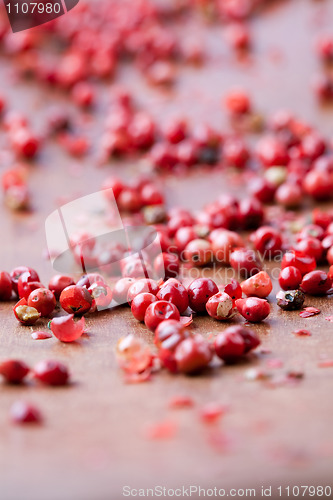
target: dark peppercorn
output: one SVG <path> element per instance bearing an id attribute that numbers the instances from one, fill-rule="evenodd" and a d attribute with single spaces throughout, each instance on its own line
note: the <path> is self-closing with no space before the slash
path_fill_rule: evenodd
<path id="1" fill-rule="evenodd" d="M 277 303 L 280 308 L 284 310 L 297 310 L 302 308 L 305 298 L 305 296 L 303 292 L 299 290 L 290 290 L 288 291 L 282 291 L 278 292 L 277 297 Z"/>

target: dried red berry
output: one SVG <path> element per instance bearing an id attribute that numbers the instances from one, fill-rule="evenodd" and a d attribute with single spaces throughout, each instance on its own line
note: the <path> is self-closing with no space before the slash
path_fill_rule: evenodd
<path id="1" fill-rule="evenodd" d="M 56 275 L 51 278 L 51 279 L 49 283 L 49 289 L 53 292 L 56 299 L 58 300 L 62 291 L 67 287 L 75 284 L 74 280 L 69 276 L 63 275 Z"/>
<path id="2" fill-rule="evenodd" d="M 281 270 L 279 277 L 279 283 L 282 289 L 285 290 L 294 290 L 298 289 L 301 283 L 302 279 L 302 275 L 299 269 L 293 266 L 288 266 Z"/>
<path id="3" fill-rule="evenodd" d="M 23 298 L 13 307 L 13 311 L 15 316 L 19 322 L 23 324 L 23 325 L 30 326 L 36 323 L 36 322 L 40 317 L 40 313 L 33 307 L 29 307 L 25 298 Z"/>
<path id="4" fill-rule="evenodd" d="M 156 296 L 152 293 L 144 292 L 145 293 L 140 293 L 136 295 L 135 296 L 131 302 L 131 311 L 134 317 L 139 321 L 143 322 L 145 317 L 145 314 L 147 309 L 150 305 L 158 300 Z"/>
<path id="5" fill-rule="evenodd" d="M 30 369 L 23 361 L 10 359 L 10 360 L 3 361 L 0 365 L 0 373 L 6 380 L 6 382 L 10 383 L 17 384 L 21 383 L 28 373 L 29 373 Z"/>
<path id="6" fill-rule="evenodd" d="M 46 385 L 55 386 L 59 386 L 66 385 L 69 379 L 69 374 L 66 366 L 62 363 L 57 361 L 49 360 L 40 361 L 34 368 L 33 373 L 34 377 L 41 382 Z"/>
<path id="7" fill-rule="evenodd" d="M 72 342 L 80 338 L 85 330 L 85 321 L 83 316 L 78 322 L 74 322 L 74 316 L 75 315 L 71 314 L 67 316 L 55 317 L 50 323 L 50 327 L 52 332 L 60 341 L 65 342 Z"/>
<path id="8" fill-rule="evenodd" d="M 265 298 L 271 293 L 273 287 L 272 282 L 268 274 L 264 271 L 260 271 L 260 272 L 249 278 L 241 283 L 241 287 L 244 294 L 249 297 L 254 296 L 254 297 Z"/>
<path id="9" fill-rule="evenodd" d="M 219 290 L 215 282 L 208 278 L 198 278 L 191 283 L 188 288 L 189 305 L 193 311 L 200 313 L 206 311 L 206 303 L 208 302 L 209 298 L 219 292 Z"/>
<path id="10" fill-rule="evenodd" d="M 81 315 L 85 314 L 90 310 L 92 303 L 92 298 L 88 290 L 84 287 L 77 285 L 72 285 L 67 287 L 61 292 L 60 299 L 60 304 L 63 309 L 70 314 Z"/>
<path id="11" fill-rule="evenodd" d="M 7 301 L 11 299 L 12 293 L 12 283 L 11 276 L 6 272 L 0 272 L 0 301 Z"/>
<path id="12" fill-rule="evenodd" d="M 282 244 L 282 239 L 279 231 L 269 226 L 261 226 L 256 232 L 251 235 L 251 240 L 255 248 L 264 258 L 269 259 L 277 255 L 281 252 Z"/>
<path id="13" fill-rule="evenodd" d="M 111 303 L 113 296 L 112 291 L 108 285 L 104 282 L 96 282 L 91 285 L 88 290 L 91 295 L 92 299 L 92 306 L 100 310 L 108 308 Z"/>
<path id="14" fill-rule="evenodd" d="M 182 341 L 177 347 L 175 353 L 175 358 L 177 365 L 178 372 L 189 374 L 193 374 L 198 372 L 207 367 L 213 357 L 213 353 L 210 344 L 202 336 L 197 334 Z"/>
<path id="15" fill-rule="evenodd" d="M 184 286 L 177 280 L 173 278 L 170 278 L 162 285 L 157 295 L 158 300 L 165 300 L 170 302 L 174 304 L 178 309 L 181 315 L 187 308 L 189 304 L 188 293 Z"/>
<path id="16" fill-rule="evenodd" d="M 235 310 L 233 306 L 233 301 L 227 293 L 223 292 L 219 292 L 211 297 L 210 297 L 206 304 L 206 309 L 209 315 L 215 319 L 221 321 L 231 319 L 235 314 Z"/>
<path id="17" fill-rule="evenodd" d="M 157 294 L 159 290 L 159 287 L 155 280 L 144 278 L 145 279 L 140 279 L 131 284 L 130 288 L 128 289 L 127 300 L 130 305 L 133 299 L 138 295 L 144 293 L 149 293 L 154 295 L 158 295 Z"/>
<path id="18" fill-rule="evenodd" d="M 242 288 L 239 282 L 233 278 L 231 278 L 230 283 L 225 286 L 224 288 L 224 292 L 226 293 L 234 300 L 241 298 L 242 298 Z"/>
<path id="19" fill-rule="evenodd" d="M 307 256 L 300 252 L 296 250 L 290 250 L 284 254 L 281 264 L 281 269 L 290 266 L 296 267 L 300 271 L 302 275 L 304 275 L 316 269 L 316 262 L 313 257 Z"/>
<path id="20" fill-rule="evenodd" d="M 256 274 L 261 271 L 262 267 L 261 263 L 258 259 L 256 254 L 253 250 L 249 249 L 241 248 L 233 251 L 230 256 L 230 264 L 233 269 L 242 277 L 248 278 Z"/>
<path id="21" fill-rule="evenodd" d="M 170 278 L 178 276 L 180 264 L 178 256 L 174 254 L 168 253 L 163 252 L 156 257 L 154 261 L 154 271 L 158 277 Z"/>
<path id="22" fill-rule="evenodd" d="M 117 304 L 127 304 L 127 300 L 128 292 L 130 288 L 136 281 L 136 279 L 128 277 L 124 277 L 117 281 L 114 287 L 113 292 L 113 298 Z"/>
<path id="23" fill-rule="evenodd" d="M 332 286 L 332 280 L 328 276 L 326 272 L 318 270 L 310 272 L 304 275 L 300 287 L 302 291 L 311 295 L 324 295 Z"/>
<path id="24" fill-rule="evenodd" d="M 34 307 L 39 312 L 42 317 L 48 317 L 52 313 L 55 308 L 56 304 L 56 300 L 54 296 L 53 292 L 48 289 L 44 288 L 39 288 L 30 293 L 28 300 L 28 307 Z"/>
<path id="25" fill-rule="evenodd" d="M 264 299 L 259 298 L 255 297 L 250 297 L 245 299 L 238 299 L 235 303 L 237 308 L 240 313 L 247 321 L 256 323 L 262 321 L 269 315 L 270 311 L 270 307 L 268 302 Z"/>
<path id="26" fill-rule="evenodd" d="M 18 401 L 12 405 L 10 412 L 10 417 L 12 422 L 16 424 L 38 424 L 42 422 L 42 417 L 38 409 L 34 406 L 28 403 L 22 401 Z"/>
<path id="27" fill-rule="evenodd" d="M 187 245 L 183 252 L 184 260 L 190 263 L 195 266 L 203 266 L 208 264 L 212 262 L 213 258 L 213 253 L 211 245 L 207 240 L 197 238 L 190 241 Z"/>
<path id="28" fill-rule="evenodd" d="M 42 283 L 35 279 L 38 275 L 32 269 L 32 273 L 30 270 L 26 271 L 19 275 L 17 282 L 17 289 L 19 297 L 27 299 L 32 291 L 38 288 L 43 288 Z"/>
<path id="29" fill-rule="evenodd" d="M 191 336 L 191 334 L 181 322 L 173 319 L 161 321 L 156 330 L 155 335 L 154 342 L 159 349 L 158 354 L 160 360 L 163 366 L 173 373 L 177 373 L 177 365 L 174 354 L 177 347 L 183 340 Z"/>
<path id="30" fill-rule="evenodd" d="M 159 300 L 149 305 L 146 311 L 144 319 L 145 324 L 151 331 L 155 331 L 158 325 L 163 321 L 167 319 L 172 319 L 179 320 L 180 316 L 179 311 L 175 305 L 170 302 L 163 300 Z"/>

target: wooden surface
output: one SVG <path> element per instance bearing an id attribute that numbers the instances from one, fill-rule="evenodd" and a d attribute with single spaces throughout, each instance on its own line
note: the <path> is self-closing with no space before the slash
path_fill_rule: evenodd
<path id="1" fill-rule="evenodd" d="M 333 466 L 332 403 L 333 368 L 319 368 L 318 363 L 323 355 L 333 359 L 333 325 L 324 318 L 332 313 L 332 300 L 307 299 L 307 305 L 318 306 L 322 311 L 318 317 L 302 320 L 297 313 L 283 313 L 274 304 L 268 321 L 255 327 L 261 338 L 263 348 L 272 351 L 252 356 L 251 362 L 231 367 L 217 367 L 210 373 L 197 377 L 171 376 L 163 371 L 146 384 L 125 385 L 115 363 L 114 348 L 118 338 L 132 331 L 150 340 L 144 326 L 138 325 L 127 308 L 104 312 L 87 318 L 89 334 L 77 344 L 65 345 L 54 339 L 37 342 L 31 340 L 29 328 L 20 327 L 12 315 L 10 305 L 0 304 L 0 358 L 11 357 L 22 358 L 31 365 L 44 358 L 55 358 L 69 364 L 74 384 L 66 388 L 49 389 L 32 385 L 25 387 L 7 387 L 1 383 L 0 428 L 0 498 L 18 500 L 92 500 L 120 499 L 125 485 L 135 488 L 160 485 L 172 488 L 193 485 L 209 488 L 256 488 L 259 497 L 261 486 L 332 485 Z M 194 120 L 201 119 L 218 125 L 224 121 L 219 103 L 224 92 L 237 82 L 250 90 L 257 108 L 264 113 L 287 107 L 318 126 L 325 134 L 332 134 L 332 110 L 320 109 L 310 89 L 310 78 L 320 68 L 313 51 L 313 42 L 319 32 L 332 30 L 333 4 L 328 1 L 293 0 L 274 7 L 252 22 L 254 49 L 250 62 L 236 62 L 227 54 L 220 26 L 207 29 L 195 26 L 191 20 L 182 29 L 188 36 L 197 28 L 209 57 L 202 69 L 180 69 L 176 89 L 168 94 L 148 87 L 138 74 L 131 78 L 133 70 L 127 66 L 120 68 L 119 81 L 134 82 L 138 102 L 150 105 L 151 112 L 164 119 L 179 110 Z M 41 257 L 45 247 L 44 222 L 60 196 L 72 197 L 97 191 L 108 172 L 114 171 L 126 178 L 134 175 L 138 165 L 113 165 L 104 169 L 96 168 L 92 159 L 84 161 L 77 176 L 72 161 L 59 152 L 54 144 L 48 144 L 31 170 L 30 183 L 33 193 L 34 211 L 29 215 L 15 215 L 1 207 L 1 237 L 0 255 L 1 269 L 9 269 L 20 264 L 35 266 L 45 284 L 52 274 L 51 265 Z M 37 130 L 42 128 L 41 117 L 52 103 L 61 101 L 62 97 L 29 83 L 12 84 L 11 60 L 0 59 L 0 89 L 8 95 L 13 107 L 29 113 Z M 182 204 L 197 209 L 226 188 L 222 173 L 205 171 L 192 174 L 188 179 L 166 178 L 165 182 L 168 205 Z M 45 425 L 35 428 L 18 428 L 8 423 L 10 404 L 22 398 L 37 404 L 45 416 Z M 282 385 L 273 389 L 261 381 L 246 381 L 243 376 L 249 368 L 257 366 L 275 374 L 296 370 L 304 371 L 304 379 L 294 385 Z M 203 403 L 217 401 L 230 407 L 218 427 L 221 438 L 220 446 L 211 446 L 215 430 L 202 424 L 197 416 Z M 168 419 L 180 424 L 175 437 L 165 441 L 150 441 L 143 436 L 146 425 Z M 169 398 L 180 394 L 191 396 L 197 402 L 192 410 L 168 410 Z M 224 326 L 206 318 L 197 318 L 192 329 L 205 335 L 218 332 Z M 100 95 L 97 116 L 102 116 L 109 90 L 102 88 Z M 298 328 L 308 328 L 313 334 L 308 338 L 295 337 L 291 332 Z M 280 358 L 284 365 L 279 369 L 266 368 L 267 359 Z M 98 136 L 101 119 L 91 125 L 94 137 Z"/>

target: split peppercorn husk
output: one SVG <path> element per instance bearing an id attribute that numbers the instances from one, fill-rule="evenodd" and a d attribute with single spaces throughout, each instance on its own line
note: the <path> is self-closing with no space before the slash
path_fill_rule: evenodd
<path id="1" fill-rule="evenodd" d="M 277 300 L 277 304 L 281 309 L 286 310 L 297 310 L 302 308 L 305 298 L 305 296 L 303 292 L 299 290 L 290 290 L 288 291 L 280 291 L 276 296 Z"/>

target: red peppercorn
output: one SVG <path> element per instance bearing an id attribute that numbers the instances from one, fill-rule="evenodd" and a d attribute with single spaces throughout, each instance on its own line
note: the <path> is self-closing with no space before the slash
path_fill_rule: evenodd
<path id="1" fill-rule="evenodd" d="M 333 97 L 333 81 L 330 75 L 322 74 L 318 74 L 320 75 L 316 75 L 313 81 L 313 88 L 317 98 L 322 101 L 330 101 Z"/>
<path id="2" fill-rule="evenodd" d="M 325 234 L 325 233 L 324 229 L 320 226 L 315 224 L 309 224 L 305 226 L 304 226 L 300 233 L 296 236 L 298 241 L 308 237 L 316 238 L 320 240 L 322 240 Z M 329 232 L 328 229 L 327 232 Z"/>
<path id="3" fill-rule="evenodd" d="M 333 245 L 333 234 L 328 234 L 321 242 L 322 247 L 323 251 L 323 256 L 326 257 L 327 252 Z"/>
<path id="4" fill-rule="evenodd" d="M 247 26 L 242 23 L 230 23 L 226 29 L 226 38 L 232 48 L 236 50 L 241 50 L 248 49 L 250 45 L 250 34 Z"/>
<path id="5" fill-rule="evenodd" d="M 189 305 L 192 310 L 198 313 L 206 312 L 206 305 L 210 297 L 211 297 L 219 292 L 219 290 L 215 282 L 208 278 L 198 278 L 189 285 L 188 290 Z"/>
<path id="6" fill-rule="evenodd" d="M 12 422 L 16 424 L 38 424 L 42 422 L 42 417 L 38 409 L 34 406 L 28 403 L 22 401 L 18 401 L 12 405 L 10 412 L 10 417 Z"/>
<path id="7" fill-rule="evenodd" d="M 324 295 L 332 286 L 332 280 L 328 276 L 326 272 L 318 270 L 315 270 L 304 275 L 300 287 L 302 291 L 311 295 Z"/>
<path id="8" fill-rule="evenodd" d="M 33 307 L 29 307 L 25 298 L 22 298 L 13 308 L 13 310 L 14 314 L 18 321 L 24 325 L 29 326 L 30 326 L 36 323 L 36 322 L 40 317 L 40 313 Z"/>
<path id="9" fill-rule="evenodd" d="M 288 154 L 286 149 L 283 143 L 276 137 L 269 135 L 265 136 L 258 141 L 256 150 L 258 156 L 264 167 L 281 166 L 287 165 L 288 159 Z"/>
<path id="10" fill-rule="evenodd" d="M 145 262 L 139 258 L 135 255 L 125 258 L 121 264 L 121 269 L 123 277 L 139 278 L 143 278 L 144 276 L 151 275 L 152 271 L 148 263 Z"/>
<path id="11" fill-rule="evenodd" d="M 279 231 L 269 226 L 262 226 L 256 231 L 251 235 L 251 240 L 256 250 L 265 258 L 270 259 L 275 256 L 280 254 L 282 246 L 282 239 Z"/>
<path id="12" fill-rule="evenodd" d="M 12 282 L 10 274 L 6 272 L 0 272 L 0 301 L 7 301 L 11 299 L 12 295 Z"/>
<path id="13" fill-rule="evenodd" d="M 53 293 L 56 299 L 59 299 L 61 292 L 67 287 L 75 284 L 74 280 L 69 276 L 63 275 L 56 275 L 51 278 L 51 279 L 49 283 L 49 288 Z"/>
<path id="14" fill-rule="evenodd" d="M 241 283 L 241 287 L 243 292 L 246 296 L 250 297 L 255 296 L 253 297 L 266 298 L 271 292 L 273 287 L 272 282 L 268 274 L 264 271 L 260 271 L 260 272 L 249 278 Z"/>
<path id="15" fill-rule="evenodd" d="M 320 201 L 327 200 L 331 198 L 333 194 L 333 179 L 332 174 L 327 172 L 323 172 L 318 170 L 311 170 L 306 176 L 303 183 L 303 188 L 305 192 L 311 196 L 316 200 Z"/>
<path id="16" fill-rule="evenodd" d="M 171 351 L 174 351 L 178 344 L 183 340 L 191 335 L 184 325 L 180 321 L 173 319 L 169 319 L 161 322 L 156 329 L 155 332 L 154 342 L 158 349 L 163 349 Z"/>
<path id="17" fill-rule="evenodd" d="M 293 266 L 288 266 L 281 270 L 279 277 L 279 283 L 282 289 L 285 290 L 294 290 L 298 289 L 302 281 L 302 275 L 299 269 Z"/>
<path id="18" fill-rule="evenodd" d="M 301 187 L 297 184 L 293 182 L 285 182 L 279 186 L 275 194 L 275 198 L 278 203 L 283 206 L 287 208 L 296 208 L 300 206 L 302 202 L 303 197 L 303 193 Z"/>
<path id="19" fill-rule="evenodd" d="M 171 214 L 170 213 L 170 218 L 168 222 L 168 231 L 169 237 L 173 238 L 180 227 L 193 226 L 194 222 L 195 222 L 192 216 L 189 212 L 185 210 L 182 210 L 177 213 Z"/>
<path id="20" fill-rule="evenodd" d="M 33 291 L 32 291 L 28 298 L 28 307 L 34 307 L 39 312 L 42 317 L 48 317 L 52 313 L 55 308 L 56 304 L 56 300 L 54 296 L 53 292 L 45 288 L 39 288 Z"/>
<path id="21" fill-rule="evenodd" d="M 330 247 L 328 251 L 326 256 L 327 260 L 330 265 L 333 265 L 333 246 L 331 247 Z"/>
<path id="22" fill-rule="evenodd" d="M 49 360 L 40 361 L 34 368 L 33 373 L 34 377 L 41 382 L 46 385 L 55 386 L 59 386 L 66 385 L 69 379 L 69 374 L 66 366 L 62 363 L 57 361 Z"/>
<path id="23" fill-rule="evenodd" d="M 231 278 L 230 283 L 227 284 L 224 288 L 224 292 L 228 294 L 232 299 L 233 301 L 237 299 L 242 297 L 242 290 L 241 286 L 238 281 L 233 278 Z"/>
<path id="24" fill-rule="evenodd" d="M 181 322 L 176 320 L 165 320 L 160 323 L 156 329 L 154 342 L 158 348 L 158 356 L 163 366 L 173 373 L 177 373 L 177 364 L 175 358 L 175 351 L 177 346 L 185 339 L 192 335 Z"/>
<path id="25" fill-rule="evenodd" d="M 143 205 L 140 193 L 139 194 L 136 190 L 129 187 L 127 187 L 122 190 L 117 199 L 117 202 L 120 210 L 131 213 L 139 211 Z"/>
<path id="26" fill-rule="evenodd" d="M 116 177 L 111 176 L 113 177 L 109 177 L 103 182 L 102 189 L 105 190 L 105 195 L 110 202 L 113 202 L 115 197 L 116 202 L 118 199 L 120 194 L 124 188 L 124 184 L 121 180 Z"/>
<path id="27" fill-rule="evenodd" d="M 197 238 L 197 234 L 194 228 L 190 226 L 185 226 L 187 227 L 182 227 L 178 229 L 174 237 L 175 244 L 180 255 L 182 255 L 182 253 L 188 244 L 189 243 Z"/>
<path id="28" fill-rule="evenodd" d="M 77 286 L 86 287 L 87 289 L 93 285 L 95 283 L 101 283 L 106 284 L 104 279 L 101 274 L 97 273 L 89 273 L 85 275 L 84 275 L 78 280 L 76 284 Z M 69 286 L 76 283 L 71 283 Z"/>
<path id="29" fill-rule="evenodd" d="M 145 318 L 146 310 L 150 305 L 158 300 L 155 294 L 143 292 L 135 295 L 131 302 L 131 311 L 133 315 L 138 321 L 143 322 Z"/>
<path id="30" fill-rule="evenodd" d="M 32 281 L 40 281 L 37 272 L 31 268 L 25 266 L 21 266 L 13 269 L 10 274 L 12 281 L 12 286 L 15 293 L 18 294 L 18 282 L 19 278 L 25 273 L 29 271 L 30 275 L 29 279 Z"/>
<path id="31" fill-rule="evenodd" d="M 268 180 L 262 177 L 259 177 L 250 182 L 249 188 L 252 195 L 262 203 L 270 203 L 273 201 L 276 190 L 276 186 L 268 181 Z"/>
<path id="32" fill-rule="evenodd" d="M 259 345 L 260 341 L 255 332 L 247 328 L 240 326 L 232 326 L 218 334 L 215 340 L 215 349 L 216 353 L 221 359 L 227 363 L 235 363 L 245 354 Z"/>
<path id="33" fill-rule="evenodd" d="M 0 373 L 5 379 L 7 383 L 17 384 L 21 383 L 28 373 L 29 373 L 30 369 L 23 361 L 10 359 L 10 360 L 3 361 L 0 365 Z"/>
<path id="34" fill-rule="evenodd" d="M 312 271 L 316 268 L 316 262 L 313 257 L 307 256 L 300 252 L 296 250 L 291 250 L 286 252 L 282 260 L 281 265 L 281 269 L 284 269 L 286 267 L 292 266 L 296 267 L 300 271 L 302 275 L 304 275 Z"/>
<path id="35" fill-rule="evenodd" d="M 184 251 L 184 259 L 190 263 L 195 266 L 203 266 L 208 264 L 212 262 L 213 257 L 213 253 L 211 245 L 207 240 L 196 238 L 198 239 L 194 239 L 188 243 Z"/>
<path id="36" fill-rule="evenodd" d="M 302 139 L 301 146 L 301 154 L 306 158 L 311 161 L 315 160 L 319 157 L 325 152 L 326 146 L 325 141 L 315 132 L 311 132 L 306 134 Z"/>
<path id="37" fill-rule="evenodd" d="M 202 336 L 197 334 L 182 341 L 177 347 L 175 353 L 175 359 L 177 364 L 177 368 L 179 372 L 187 374 L 193 374 L 198 372 L 207 367 L 212 359 L 213 355 L 212 349 L 209 343 Z"/>
<path id="38" fill-rule="evenodd" d="M 221 321 L 227 320 L 232 318 L 235 314 L 235 310 L 233 306 L 233 301 L 227 293 L 223 292 L 218 292 L 218 293 L 209 298 L 206 304 L 206 309 L 209 315 L 215 319 Z"/>
<path id="39" fill-rule="evenodd" d="M 210 238 L 215 259 L 220 263 L 229 264 L 230 260 L 230 256 L 234 249 L 245 246 L 243 240 L 236 232 L 230 231 L 223 229 L 218 229 L 210 234 Z"/>
<path id="40" fill-rule="evenodd" d="M 163 321 L 167 319 L 172 319 L 179 320 L 180 316 L 179 311 L 175 305 L 171 303 L 164 300 L 159 300 L 149 305 L 146 311 L 144 319 L 145 324 L 151 331 L 155 331 L 158 325 Z"/>
<path id="41" fill-rule="evenodd" d="M 328 62 L 332 60 L 333 60 L 333 38 L 330 36 L 324 35 L 320 37 L 320 38 L 317 42 L 316 47 L 318 55 L 325 61 Z"/>
<path id="42" fill-rule="evenodd" d="M 184 286 L 177 280 L 173 278 L 170 278 L 163 284 L 157 294 L 158 300 L 165 300 L 170 302 L 174 304 L 178 309 L 181 315 L 188 307 L 189 305 L 188 293 Z"/>
<path id="43" fill-rule="evenodd" d="M 227 363 L 234 363 L 238 361 L 244 354 L 245 348 L 245 343 L 243 338 L 241 334 L 236 330 L 240 327 L 231 327 L 222 332 L 218 334 L 215 340 L 215 349 L 217 356 Z"/>
<path id="44" fill-rule="evenodd" d="M 166 143 L 159 142 L 155 144 L 150 151 L 149 157 L 153 165 L 156 169 L 167 170 L 172 170 L 175 165 L 177 161 L 177 151 L 173 145 Z"/>
<path id="45" fill-rule="evenodd" d="M 52 332 L 60 341 L 65 342 L 72 342 L 77 340 L 84 333 L 85 327 L 85 321 L 83 317 L 75 323 L 73 319 L 75 315 L 71 314 L 67 316 L 56 317 L 51 321 L 50 326 Z"/>
<path id="46" fill-rule="evenodd" d="M 92 309 L 96 308 L 97 310 L 101 310 L 105 309 L 109 307 L 111 303 L 113 295 L 112 291 L 108 285 L 104 282 L 96 282 L 91 285 L 88 290 L 91 295 L 92 299 Z"/>
<path id="47" fill-rule="evenodd" d="M 88 290 L 84 287 L 76 285 L 72 285 L 67 287 L 61 292 L 60 299 L 60 304 L 63 309 L 70 314 L 81 315 L 85 314 L 90 310 L 92 303 L 92 298 Z"/>
<path id="48" fill-rule="evenodd" d="M 164 131 L 165 136 L 168 141 L 172 144 L 176 144 L 182 141 L 186 138 L 187 132 L 187 124 L 186 120 L 182 119 L 174 119 L 168 123 Z"/>
<path id="49" fill-rule="evenodd" d="M 242 139 L 237 137 L 235 138 L 230 138 L 226 140 L 223 146 L 223 158 L 229 166 L 234 167 L 241 169 L 245 168 L 250 156 L 248 149 L 246 145 Z"/>
<path id="50" fill-rule="evenodd" d="M 256 255 L 254 251 L 250 249 L 241 248 L 233 251 L 230 256 L 230 264 L 233 269 L 242 277 L 247 278 L 252 276 L 261 271 L 262 266 Z"/>
<path id="51" fill-rule="evenodd" d="M 154 261 L 154 270 L 157 277 L 166 278 L 170 278 L 178 276 L 180 264 L 178 256 L 170 253 L 163 252 L 157 256 Z"/>
<path id="52" fill-rule="evenodd" d="M 131 284 L 130 288 L 128 289 L 127 300 L 130 305 L 132 301 L 137 295 L 144 293 L 148 293 L 152 294 L 156 296 L 159 290 L 159 287 L 155 280 L 144 278 L 145 279 L 140 279 Z"/>
<path id="53" fill-rule="evenodd" d="M 87 82 L 81 82 L 76 83 L 72 89 L 72 93 L 73 101 L 79 106 L 85 108 L 90 107 L 94 102 L 95 97 L 94 90 L 91 84 Z"/>
<path id="54" fill-rule="evenodd" d="M 237 308 L 239 312 L 247 321 L 257 323 L 255 322 L 260 322 L 264 320 L 268 316 L 270 312 L 270 307 L 268 302 L 264 299 L 259 298 L 255 297 L 249 297 L 245 299 L 238 299 L 235 303 Z"/>
<path id="55" fill-rule="evenodd" d="M 264 213 L 262 205 L 258 199 L 254 198 L 245 198 L 240 201 L 239 206 L 239 222 L 242 228 L 247 229 L 255 229 L 261 225 L 264 217 Z"/>
<path id="56" fill-rule="evenodd" d="M 231 114 L 238 115 L 246 114 L 250 112 L 251 108 L 251 102 L 249 97 L 245 91 L 238 89 L 234 89 L 236 90 L 231 91 L 226 95 L 225 100 L 225 104 L 227 109 Z"/>
<path id="57" fill-rule="evenodd" d="M 164 198 L 160 190 L 153 184 L 147 183 L 149 184 L 145 184 L 141 190 L 141 197 L 142 203 L 144 206 L 149 205 L 149 206 L 156 205 L 160 205 L 164 204 Z"/>
<path id="58" fill-rule="evenodd" d="M 128 130 L 129 137 L 132 144 L 134 148 L 141 149 L 146 149 L 150 147 L 154 144 L 155 138 L 155 125 L 153 120 L 147 113 L 143 112 L 137 112 L 133 117 L 129 125 Z"/>
<path id="59" fill-rule="evenodd" d="M 178 144 L 177 149 L 177 163 L 190 167 L 199 161 L 199 149 L 197 145 L 193 139 L 186 139 Z"/>
<path id="60" fill-rule="evenodd" d="M 40 146 L 39 141 L 26 127 L 21 127 L 11 132 L 11 136 L 10 137 L 13 148 L 17 154 L 25 157 L 29 159 L 33 158 L 37 153 Z"/>
<path id="61" fill-rule="evenodd" d="M 113 289 L 113 298 L 117 304 L 121 305 L 122 304 L 127 304 L 127 300 L 128 292 L 130 288 L 136 281 L 136 279 L 128 277 L 124 277 L 117 281 Z"/>
<path id="62" fill-rule="evenodd" d="M 295 250 L 300 252 L 304 255 L 309 256 L 314 258 L 317 262 L 321 260 L 323 255 L 323 249 L 321 241 L 319 239 L 311 237 L 307 237 L 305 238 L 300 240 L 295 246 Z"/>

